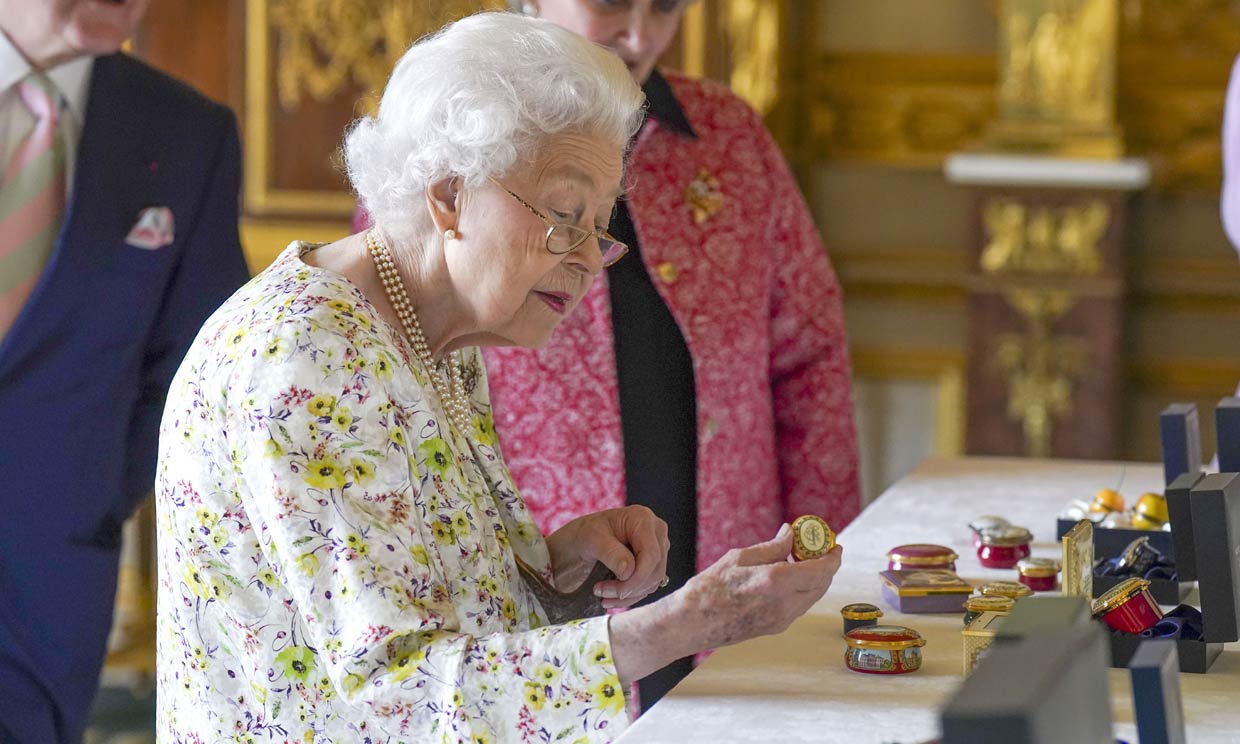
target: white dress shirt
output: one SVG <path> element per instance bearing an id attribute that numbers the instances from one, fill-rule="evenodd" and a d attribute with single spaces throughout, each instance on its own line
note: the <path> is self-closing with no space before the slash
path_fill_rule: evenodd
<path id="1" fill-rule="evenodd" d="M 32 71 L 32 66 L 4 33 L 0 32 L 0 176 L 23 140 L 29 135 L 36 123 L 34 117 L 27 109 L 17 93 L 17 85 Z M 85 118 L 91 72 L 93 68 L 93 57 L 85 56 L 66 62 L 46 72 L 47 76 L 58 91 L 62 99 L 61 128 L 66 141 L 66 194 L 71 189 L 76 156 Z"/>

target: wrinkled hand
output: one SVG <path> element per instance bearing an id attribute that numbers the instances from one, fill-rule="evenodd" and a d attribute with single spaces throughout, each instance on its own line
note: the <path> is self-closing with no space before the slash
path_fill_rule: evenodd
<path id="1" fill-rule="evenodd" d="M 718 561 L 688 582 L 678 594 L 688 622 L 692 623 L 707 648 L 720 647 L 758 636 L 781 633 L 825 594 L 841 564 L 842 548 L 838 546 L 822 557 L 798 562 L 789 560 L 793 544 L 791 529 L 785 524 L 772 540 L 745 548 L 731 550 Z"/>
<path id="2" fill-rule="evenodd" d="M 666 574 L 666 564 L 669 542 L 666 523 L 645 506 L 630 506 L 622 508 L 602 511 L 573 520 L 547 538 L 556 585 L 560 591 L 573 591 L 581 585 L 597 561 L 604 563 L 617 579 L 598 582 L 593 589 L 595 595 L 602 598 L 602 606 L 608 609 L 631 606 L 659 588 Z"/>

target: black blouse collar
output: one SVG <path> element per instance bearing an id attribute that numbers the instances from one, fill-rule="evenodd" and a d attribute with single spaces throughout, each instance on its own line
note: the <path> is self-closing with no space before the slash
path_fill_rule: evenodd
<path id="1" fill-rule="evenodd" d="M 677 100 L 668 81 L 655 69 L 651 74 L 643 86 L 643 91 L 646 97 L 648 105 L 648 115 L 656 119 L 674 131 L 693 139 L 697 137 L 683 109 Z"/>

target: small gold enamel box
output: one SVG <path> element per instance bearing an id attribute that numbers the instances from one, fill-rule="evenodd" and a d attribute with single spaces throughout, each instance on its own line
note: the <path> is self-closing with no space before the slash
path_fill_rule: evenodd
<path id="1" fill-rule="evenodd" d="M 823 519 L 814 515 L 804 515 L 797 518 L 791 525 L 794 541 L 792 553 L 796 560 L 801 561 L 817 558 L 831 551 L 835 545 L 835 534 Z"/>
<path id="2" fill-rule="evenodd" d="M 963 673 L 966 677 L 971 674 L 984 654 L 989 650 L 995 637 L 999 623 L 1008 613 L 982 612 L 961 631 L 963 642 Z"/>
<path id="3" fill-rule="evenodd" d="M 1094 525 L 1088 520 L 1081 520 L 1062 537 L 1062 577 L 1061 590 L 1063 595 L 1084 597 L 1087 601 L 1092 601 L 1092 583 L 1094 558 L 1093 533 Z"/>

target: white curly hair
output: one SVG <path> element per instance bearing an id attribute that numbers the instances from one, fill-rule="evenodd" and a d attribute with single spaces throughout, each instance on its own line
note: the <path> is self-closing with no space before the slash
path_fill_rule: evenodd
<path id="1" fill-rule="evenodd" d="M 444 177 L 461 176 L 467 187 L 477 187 L 490 176 L 501 176 L 521 160 L 532 159 L 545 139 L 564 133 L 598 135 L 622 150 L 642 122 L 644 97 L 621 60 L 609 51 L 550 22 L 504 12 L 486 12 L 461 19 L 414 43 L 399 60 L 384 91 L 377 116 L 360 118 L 351 124 L 344 139 L 343 154 L 349 180 L 377 228 L 398 239 L 414 236 L 430 222 L 422 201 L 426 186 Z"/>

